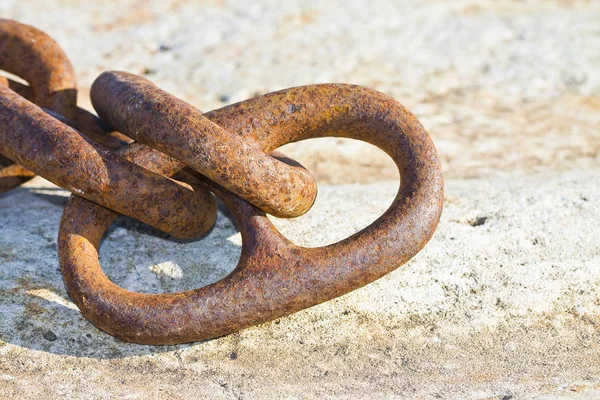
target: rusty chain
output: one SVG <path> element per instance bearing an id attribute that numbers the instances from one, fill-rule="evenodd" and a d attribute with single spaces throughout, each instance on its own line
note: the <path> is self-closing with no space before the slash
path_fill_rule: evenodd
<path id="1" fill-rule="evenodd" d="M 8 20 L 0 20 L 0 68 L 28 81 L 28 86 L 0 76 L 0 191 L 7 191 L 37 174 L 72 192 L 63 212 L 58 236 L 60 265 L 67 291 L 84 316 L 99 328 L 123 340 L 148 344 L 168 344 L 195 341 L 220 336 L 319 304 L 370 283 L 402 265 L 422 249 L 436 229 L 442 210 L 443 180 L 434 144 L 418 120 L 395 100 L 379 92 L 359 86 L 339 84 L 310 85 L 278 91 L 205 113 L 165 92 L 144 78 L 123 72 L 104 72 L 92 84 L 91 99 L 99 118 L 76 106 L 76 86 L 73 69 L 65 53 L 49 36 L 32 27 Z M 316 185 L 309 171 L 274 150 L 287 143 L 327 136 L 344 137 L 366 141 L 385 151 L 395 161 L 401 176 L 400 190 L 389 209 L 367 228 L 335 244 L 317 248 L 304 248 L 294 245 L 276 230 L 265 213 L 292 218 L 309 210 L 316 196 Z M 115 285 L 104 274 L 98 260 L 99 241 L 120 212 L 180 238 L 194 238 L 206 233 L 216 220 L 215 194 L 228 206 L 242 235 L 242 255 L 236 268 L 225 279 L 198 289 L 173 294 L 143 294 L 130 292 Z"/>

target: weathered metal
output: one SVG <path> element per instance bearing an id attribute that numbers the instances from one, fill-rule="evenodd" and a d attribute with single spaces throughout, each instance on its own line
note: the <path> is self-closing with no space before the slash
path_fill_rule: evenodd
<path id="1" fill-rule="evenodd" d="M 214 201 L 209 193 L 203 190 L 194 190 L 189 185 L 172 180 L 131 163 L 100 145 L 88 139 L 79 132 L 46 113 L 41 109 L 6 87 L 0 87 L 0 153 L 58 185 L 99 204 L 144 222 L 180 238 L 196 237 L 205 233 L 213 225 L 216 210 Z"/>
<path id="2" fill-rule="evenodd" d="M 8 191 L 19 186 L 30 179 L 36 175 L 25 168 L 24 168 L 5 157 L 0 154 L 0 193 Z"/>
<path id="3" fill-rule="evenodd" d="M 92 139 L 112 149 L 116 149 L 132 140 L 110 129 L 94 115 L 76 106 L 77 89 L 73 67 L 64 51 L 51 37 L 31 26 L 10 20 L 0 19 L 0 69 L 9 72 L 26 80 L 29 86 L 0 75 L 0 86 L 8 87 L 23 97 L 41 107 L 50 114 L 80 131 Z M 0 155 L 0 193 L 18 186 L 36 175 L 32 172 Z"/>
<path id="4" fill-rule="evenodd" d="M 269 213 L 281 217 L 293 217 L 301 215 L 308 211 L 314 202 L 317 190 L 313 177 L 306 169 L 288 165 L 263 152 L 255 140 L 244 132 L 252 132 L 254 124 L 261 123 L 251 114 L 241 117 L 241 125 L 237 130 L 228 129 L 212 122 L 200 111 L 194 107 L 158 88 L 145 78 L 123 72 L 105 72 L 98 77 L 91 87 L 91 100 L 100 118 L 119 131 L 147 145 L 172 156 Z M 284 113 L 292 113 L 297 110 L 279 110 Z M 266 118 L 278 118 L 274 114 Z"/>
<path id="5" fill-rule="evenodd" d="M 29 99 L 40 106 L 58 113 L 68 118 L 74 118 L 76 110 L 77 89 L 74 70 L 67 56 L 57 43 L 48 35 L 31 26 L 19 23 L 12 20 L 0 19 L 0 69 L 12 73 L 26 80 L 30 86 L 26 86 L 0 76 L 0 86 L 10 86 L 18 90 L 22 89 Z M 9 190 L 21 184 L 35 175 L 29 171 L 17 165 L 4 158 L 0 162 L 0 193 Z"/>
<path id="6" fill-rule="evenodd" d="M 223 280 L 199 289 L 170 294 L 148 294 L 132 293 L 117 286 L 105 276 L 98 261 L 98 248 L 101 238 L 117 214 L 76 196 L 71 196 L 62 217 L 59 232 L 59 258 L 68 293 L 86 318 L 99 328 L 123 340 L 149 344 L 172 344 L 212 338 L 286 315 L 336 297 L 362 286 L 394 270 L 415 255 L 427 242 L 435 230 L 442 210 L 443 184 L 441 169 L 433 143 L 417 119 L 396 101 L 381 93 L 358 86 L 329 84 L 293 88 L 269 94 L 204 114 L 213 123 L 231 132 L 237 132 L 245 141 L 254 141 L 260 150 L 267 153 L 286 143 L 315 137 L 332 136 L 353 138 L 374 144 L 390 155 L 398 167 L 401 177 L 400 189 L 391 207 L 370 226 L 340 242 L 320 248 L 302 248 L 291 243 L 276 230 L 263 211 L 206 179 L 207 184 L 229 207 L 242 234 L 242 254 L 236 269 Z"/>
<path id="7" fill-rule="evenodd" d="M 58 112 L 42 107 L 45 112 L 58 119 L 62 122 L 74 128 L 88 137 L 97 142 L 110 149 L 115 150 L 134 141 L 132 139 L 114 130 L 96 116 L 84 109 L 77 107 L 73 119 L 68 118 Z M 29 101 L 35 102 L 34 94 L 31 87 L 0 75 L 0 86 L 8 87 Z M 35 176 L 31 172 L 30 176 Z"/>
<path id="8" fill-rule="evenodd" d="M 12 21 L 0 20 L 0 68 L 24 78 L 30 86 L 0 76 L 0 191 L 11 189 L 36 173 L 73 192 L 64 210 L 59 231 L 59 258 L 67 291 L 87 319 L 104 331 L 124 340 L 150 344 L 172 344 L 212 338 L 286 315 L 352 291 L 394 270 L 411 258 L 428 242 L 437 225 L 442 211 L 443 185 L 441 169 L 433 143 L 417 119 L 391 97 L 363 87 L 337 84 L 316 85 L 286 89 L 205 113 L 166 93 L 143 78 L 121 72 L 103 73 L 91 88 L 92 101 L 101 119 L 77 107 L 74 72 L 65 54 L 52 39 L 35 28 Z M 277 231 L 264 212 L 287 217 L 301 215 L 313 205 L 317 188 L 310 173 L 295 162 L 273 150 L 287 143 L 324 136 L 346 137 L 365 141 L 381 148 L 395 161 L 401 176 L 400 190 L 390 208 L 367 228 L 338 243 L 318 248 L 304 248 L 294 245 Z M 180 238 L 191 238 L 205 233 L 215 221 L 216 209 L 213 193 L 220 197 L 231 211 L 243 238 L 241 259 L 234 271 L 222 280 L 205 287 L 180 293 L 151 295 L 129 292 L 112 283 L 103 273 L 98 260 L 99 242 L 119 211 Z"/>
<path id="9" fill-rule="evenodd" d="M 0 19 L 0 69 L 17 75 L 28 82 L 33 92 L 33 102 L 40 106 L 51 110 L 71 119 L 75 116 L 77 92 L 75 74 L 72 66 L 67 56 L 60 46 L 49 36 L 36 28 L 10 20 Z"/>

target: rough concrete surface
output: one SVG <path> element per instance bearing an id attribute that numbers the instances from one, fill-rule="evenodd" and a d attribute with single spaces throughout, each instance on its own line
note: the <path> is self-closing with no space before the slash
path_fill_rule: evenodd
<path id="1" fill-rule="evenodd" d="M 592 185 L 600 170 L 552 175 L 520 176 L 508 175 L 480 180 L 454 180 L 447 183 L 446 206 L 441 224 L 429 245 L 404 267 L 374 283 L 338 299 L 285 318 L 215 340 L 190 345 L 158 347 L 127 344 L 102 333 L 82 318 L 67 296 L 59 273 L 56 252 L 56 233 L 66 193 L 38 179 L 0 198 L 0 243 L 1 381 L 4 394 L 28 397 L 81 396 L 145 398 L 151 397 L 288 398 L 356 397 L 361 394 L 374 398 L 471 398 L 600 390 L 600 240 L 600 185 Z M 232 270 L 239 255 L 240 236 L 223 213 L 208 238 L 191 243 L 176 243 L 132 220 L 122 219 L 105 239 L 100 258 L 109 277 L 127 289 L 148 293 L 186 290 L 218 280 Z M 369 224 L 390 204 L 398 184 L 387 182 L 322 188 L 317 205 L 305 216 L 294 220 L 275 220 L 279 228 L 297 244 L 314 247 L 338 240 Z"/>
<path id="2" fill-rule="evenodd" d="M 345 296 L 279 320 L 210 341 L 177 346 L 155 347 L 123 343 L 97 330 L 82 317 L 65 292 L 58 267 L 56 243 L 58 224 L 67 193 L 38 178 L 0 198 L 0 398 L 237 398 L 336 398 L 600 399 L 600 1 L 543 0 L 305 1 L 272 2 L 165 0 L 102 2 L 66 0 L 1 0 L 0 15 L 34 25 L 54 37 L 71 58 L 79 78 L 79 104 L 90 109 L 88 92 L 95 76 L 112 68 L 142 74 L 163 88 L 205 110 L 288 86 L 324 82 L 358 83 L 388 93 L 412 110 L 430 132 L 440 155 L 447 181 L 444 212 L 437 232 L 425 249 L 406 265 L 382 279 Z M 286 146 L 283 150 L 312 170 L 320 185 L 316 206 L 305 217 L 274 222 L 297 245 L 313 246 L 335 242 L 368 225 L 388 207 L 398 187 L 396 169 L 387 156 L 371 146 L 349 140 L 321 139 Z M 215 282 L 233 269 L 239 256 L 241 239 L 223 212 L 209 236 L 195 242 L 179 242 L 124 217 L 108 233 L 101 249 L 101 261 L 108 277 L 125 288 L 146 293 L 175 292 Z"/>

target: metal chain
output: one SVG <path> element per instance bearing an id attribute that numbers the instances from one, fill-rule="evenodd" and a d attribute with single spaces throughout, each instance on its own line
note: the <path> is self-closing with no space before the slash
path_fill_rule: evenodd
<path id="1" fill-rule="evenodd" d="M 374 281 L 402 265 L 422 249 L 436 229 L 442 210 L 443 180 L 434 144 L 418 120 L 394 99 L 379 92 L 355 85 L 323 84 L 285 89 L 205 113 L 154 86 L 147 79 L 123 72 L 105 72 L 96 79 L 91 90 L 91 101 L 100 119 L 75 106 L 76 91 L 73 70 L 65 54 L 51 38 L 32 27 L 0 19 L 0 68 L 26 79 L 30 87 L 10 80 L 0 80 L 0 154 L 20 165 L 0 158 L 0 190 L 7 190 L 33 175 L 29 170 L 72 192 L 59 227 L 59 259 L 67 291 L 84 316 L 97 327 L 125 341 L 150 344 L 173 344 L 213 338 L 280 317 L 337 297 Z M 309 171 L 273 150 L 287 143 L 325 136 L 345 137 L 369 142 L 387 152 L 399 168 L 401 179 L 400 189 L 390 208 L 367 228 L 338 243 L 318 248 L 304 248 L 294 245 L 276 230 L 265 213 L 286 217 L 300 216 L 310 209 L 316 196 L 316 185 Z M 242 255 L 235 270 L 219 282 L 187 292 L 151 295 L 129 292 L 115 285 L 103 273 L 97 258 L 100 239 L 120 212 L 181 238 L 199 237 L 210 229 L 217 215 L 213 194 L 221 198 L 231 211 L 242 236 Z"/>

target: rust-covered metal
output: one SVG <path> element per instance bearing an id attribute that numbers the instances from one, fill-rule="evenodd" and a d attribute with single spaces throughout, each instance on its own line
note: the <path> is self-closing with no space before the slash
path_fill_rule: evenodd
<path id="1" fill-rule="evenodd" d="M 169 179 L 132 163 L 102 146 L 88 139 L 79 132 L 60 121 L 8 88 L 0 86 L 0 153 L 52 182 L 96 203 L 137 219 L 180 238 L 190 238 L 202 235 L 212 226 L 215 218 L 215 204 L 211 194 L 204 190 L 194 190 L 189 185 Z"/>
<path id="2" fill-rule="evenodd" d="M 20 185 L 35 176 L 35 174 L 10 160 L 0 154 L 0 193 L 8 191 Z"/>
<path id="3" fill-rule="evenodd" d="M 140 220 L 177 237 L 190 238 L 202 235 L 211 227 L 216 216 L 216 206 L 211 194 L 205 190 L 174 181 L 147 170 L 155 168 L 159 173 L 169 169 L 170 175 L 185 167 L 162 153 L 136 145 L 133 149 L 120 151 L 124 157 L 111 153 L 107 149 L 118 149 L 131 142 L 129 138 L 111 129 L 96 116 L 76 106 L 77 91 L 74 72 L 68 57 L 52 38 L 33 27 L 10 20 L 0 20 L 0 69 L 16 75 L 27 81 L 28 85 L 0 76 L 0 192 L 12 189 L 38 173 L 56 184 L 105 206 Z M 145 164 L 145 169 L 125 161 L 128 157 Z M 148 160 L 136 154 L 153 154 Z"/>
<path id="4" fill-rule="evenodd" d="M 122 133 L 138 141 L 172 156 L 265 211 L 278 217 L 293 217 L 301 215 L 308 211 L 314 202 L 317 190 L 313 177 L 306 169 L 286 164 L 265 153 L 249 132 L 255 132 L 254 125 L 262 123 L 255 114 L 239 115 L 240 125 L 234 130 L 211 122 L 200 110 L 161 90 L 145 78 L 123 72 L 105 72 L 98 77 L 91 87 L 91 100 L 100 118 Z M 292 114 L 299 110 L 293 108 L 276 111 L 285 114 Z M 269 119 L 278 119 L 278 115 L 262 115 Z"/>
<path id="5" fill-rule="evenodd" d="M 77 96 L 74 71 L 65 53 L 49 36 L 30 26 L 0 19 L 0 69 L 26 79 L 28 85 L 0 76 L 0 192 L 15 187 L 36 173 L 73 192 L 63 213 L 59 231 L 59 257 L 67 291 L 87 319 L 101 329 L 123 340 L 151 344 L 172 344 L 212 338 L 298 311 L 341 295 L 377 279 L 405 263 L 425 245 L 435 230 L 442 210 L 443 180 L 434 144 L 416 118 L 395 100 L 381 93 L 359 86 L 334 84 L 316 85 L 286 89 L 205 113 L 161 90 L 143 78 L 121 72 L 103 73 L 94 83 L 90 95 L 100 118 L 75 106 Z M 290 242 L 274 228 L 265 213 L 288 217 L 301 215 L 313 205 L 317 188 L 310 173 L 293 161 L 273 150 L 287 143 L 324 136 L 346 137 L 365 141 L 381 148 L 395 161 L 401 176 L 400 190 L 390 208 L 367 228 L 338 243 L 318 248 L 303 248 Z M 180 238 L 196 237 L 208 231 L 216 218 L 215 193 L 230 209 L 243 238 L 241 259 L 234 271 L 222 280 L 202 288 L 179 293 L 150 295 L 130 292 L 118 287 L 105 276 L 98 261 L 98 248 L 102 237 L 118 213 L 123 213 Z"/>
<path id="6" fill-rule="evenodd" d="M 74 118 L 70 119 L 59 113 L 47 108 L 41 107 L 45 112 L 64 123 L 74 128 L 96 142 L 110 149 L 115 150 L 120 148 L 127 144 L 132 143 L 132 139 L 114 130 L 96 116 L 88 111 L 79 107 L 76 107 Z M 35 97 L 32 88 L 29 86 L 0 75 L 0 86 L 8 87 L 29 101 L 34 102 Z M 30 176 L 35 176 L 31 172 Z M 0 174 L 3 172 L 0 168 Z"/>
<path id="7" fill-rule="evenodd" d="M 26 80 L 31 86 L 27 86 L 0 76 L 0 86 L 9 86 L 24 95 L 38 105 L 69 118 L 74 118 L 76 113 L 77 88 L 74 70 L 67 56 L 57 43 L 48 35 L 34 27 L 11 20 L 0 19 L 0 69 L 18 76 Z M 12 189 L 34 176 L 30 171 L 3 158 L 0 162 L 0 193 Z"/>
<path id="8" fill-rule="evenodd" d="M 34 94 L 33 102 L 41 107 L 55 111 L 71 119 L 75 116 L 77 89 L 74 70 L 67 56 L 60 46 L 49 36 L 36 28 L 12 20 L 0 19 L 0 69 L 16 75 L 26 80 L 29 84 Z"/>
<path id="9" fill-rule="evenodd" d="M 405 263 L 425 245 L 435 230 L 442 212 L 443 182 L 439 161 L 432 141 L 418 120 L 406 109 L 390 97 L 366 88 L 348 85 L 325 84 L 294 88 L 268 94 L 204 114 L 205 118 L 216 126 L 238 135 L 243 143 L 253 143 L 264 155 L 286 143 L 323 136 L 347 137 L 368 142 L 384 150 L 395 161 L 401 176 L 400 189 L 390 208 L 367 228 L 338 243 L 318 248 L 303 248 L 290 242 L 275 229 L 263 211 L 212 182 L 205 181 L 230 209 L 242 234 L 242 254 L 236 269 L 222 280 L 202 288 L 174 294 L 143 294 L 130 292 L 117 286 L 106 277 L 98 261 L 98 249 L 101 238 L 117 214 L 77 196 L 71 196 L 62 216 L 59 233 L 59 258 L 68 293 L 87 319 L 101 329 L 123 340 L 149 344 L 172 344 L 213 338 L 277 318 L 331 299 L 374 281 Z M 164 115 L 161 103 L 154 104 L 150 103 L 128 103 L 124 114 L 134 119 L 124 130 L 132 129 L 144 113 L 155 109 Z M 196 116 L 188 112 L 179 117 L 170 114 L 171 125 L 191 123 L 194 128 Z M 128 76 L 113 73 L 102 78 L 121 82 Z M 166 151 L 168 137 L 161 137 L 165 142 L 148 141 Z M 109 113 L 107 104 L 100 106 L 103 115 Z M 135 104 L 140 104 L 139 115 L 135 112 Z"/>

